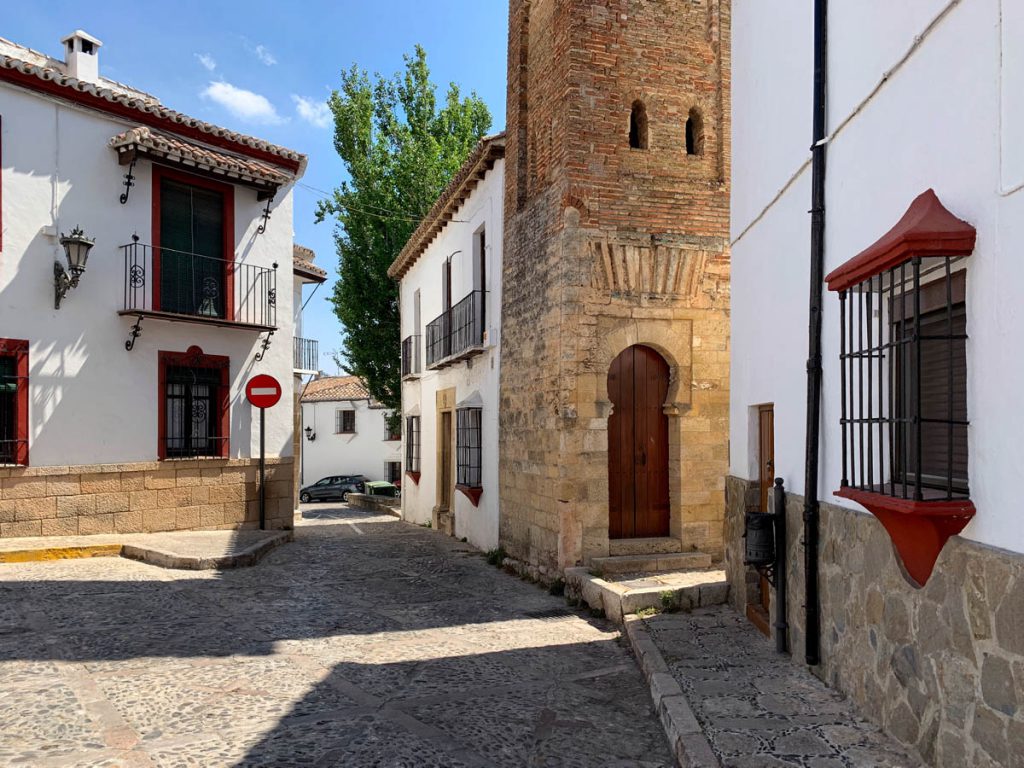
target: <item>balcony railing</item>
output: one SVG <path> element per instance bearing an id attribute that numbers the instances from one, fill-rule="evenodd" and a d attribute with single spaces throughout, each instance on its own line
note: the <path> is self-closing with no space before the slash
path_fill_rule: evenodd
<path id="1" fill-rule="evenodd" d="M 426 363 L 428 368 L 436 368 L 443 367 L 480 352 L 483 348 L 484 304 L 485 291 L 474 290 L 462 300 L 427 325 L 426 330 Z"/>
<path id="2" fill-rule="evenodd" d="M 421 372 L 421 335 L 414 335 L 405 338 L 402 343 L 401 364 L 401 375 L 403 379 L 414 377 Z"/>
<path id="3" fill-rule="evenodd" d="M 294 337 L 293 342 L 293 368 L 297 371 L 319 372 L 318 340 L 308 339 L 298 337 Z"/>
<path id="4" fill-rule="evenodd" d="M 121 314 L 162 317 L 173 320 L 185 320 L 229 326 L 248 327 L 267 331 L 276 329 L 276 266 L 269 268 L 134 242 L 121 247 L 124 257 L 124 304 Z"/>

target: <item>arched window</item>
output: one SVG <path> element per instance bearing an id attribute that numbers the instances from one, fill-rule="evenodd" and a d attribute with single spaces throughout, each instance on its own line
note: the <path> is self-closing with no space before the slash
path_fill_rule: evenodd
<path id="1" fill-rule="evenodd" d="M 648 123 L 646 109 L 642 101 L 636 100 L 633 104 L 631 109 L 629 135 L 629 147 L 635 149 L 648 149 Z"/>
<path id="2" fill-rule="evenodd" d="M 685 129 L 686 151 L 688 155 L 695 155 L 699 156 L 704 154 L 704 132 L 703 119 L 699 110 L 695 107 L 690 109 L 688 118 L 686 122 Z"/>

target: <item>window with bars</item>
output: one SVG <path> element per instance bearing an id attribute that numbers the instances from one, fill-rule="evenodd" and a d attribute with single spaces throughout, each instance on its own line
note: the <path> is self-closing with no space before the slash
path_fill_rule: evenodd
<path id="1" fill-rule="evenodd" d="M 395 483 L 400 483 L 401 479 L 401 462 L 387 462 L 386 471 L 386 478 L 388 482 Z"/>
<path id="2" fill-rule="evenodd" d="M 947 501 L 969 497 L 967 471 L 968 453 L 965 271 L 956 269 L 959 257 L 922 258 L 915 257 L 840 292 L 842 453 L 842 487 L 916 501 Z"/>
<path id="3" fill-rule="evenodd" d="M 159 358 L 160 402 L 159 406 L 159 443 L 158 454 L 161 459 L 228 457 L 230 428 L 229 413 L 229 358 L 223 356 L 207 355 L 197 346 L 191 346 L 186 353 L 160 351 Z"/>
<path id="4" fill-rule="evenodd" d="M 177 366 L 171 366 L 166 371 L 165 398 L 166 420 L 165 442 L 166 456 L 172 458 L 210 457 L 222 455 L 221 442 L 227 440 L 226 436 L 218 434 L 222 396 L 221 387 L 221 371 L 217 369 Z"/>
<path id="5" fill-rule="evenodd" d="M 462 408 L 457 410 L 457 431 L 456 442 L 457 464 L 457 485 L 469 488 L 482 488 L 482 408 Z"/>
<path id="6" fill-rule="evenodd" d="M 336 434 L 350 434 L 355 433 L 356 429 L 355 423 L 356 421 L 356 415 L 355 410 L 349 409 L 336 409 L 335 430 Z"/>
<path id="7" fill-rule="evenodd" d="M 420 416 L 410 416 L 406 418 L 406 436 L 405 455 L 406 471 L 413 473 L 420 473 Z"/>
<path id="8" fill-rule="evenodd" d="M 400 418 L 393 421 L 389 419 L 386 420 L 388 432 L 387 441 L 399 441 L 402 439 Z"/>
<path id="9" fill-rule="evenodd" d="M 7 464 L 28 465 L 28 342 L 0 339 L 0 465 Z"/>

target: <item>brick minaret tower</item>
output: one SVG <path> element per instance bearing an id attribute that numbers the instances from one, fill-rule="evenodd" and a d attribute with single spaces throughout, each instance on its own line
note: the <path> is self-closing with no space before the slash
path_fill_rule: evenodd
<path id="1" fill-rule="evenodd" d="M 500 436 L 501 543 L 511 557 L 552 573 L 595 557 L 642 551 L 705 551 L 721 557 L 725 475 L 728 469 L 729 193 L 729 0 L 510 0 Z"/>

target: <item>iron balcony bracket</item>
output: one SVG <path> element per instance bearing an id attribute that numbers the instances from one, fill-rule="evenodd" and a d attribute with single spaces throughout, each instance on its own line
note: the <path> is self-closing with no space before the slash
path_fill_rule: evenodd
<path id="1" fill-rule="evenodd" d="M 143 320 L 143 315 L 138 315 L 135 323 L 130 330 L 130 335 L 128 339 L 125 343 L 125 347 L 127 351 L 132 351 L 134 347 L 136 339 L 141 335 L 142 331 L 141 327 Z"/>
<path id="2" fill-rule="evenodd" d="M 274 195 L 270 195 L 266 200 L 266 205 L 262 215 L 262 220 L 257 229 L 257 234 L 261 235 L 265 233 L 266 227 L 268 222 L 271 217 L 271 205 L 274 199 Z"/>
<path id="3" fill-rule="evenodd" d="M 274 331 L 269 331 L 265 338 L 261 339 L 261 350 L 256 354 L 255 359 L 256 362 L 261 362 L 271 344 Z"/>
<path id="4" fill-rule="evenodd" d="M 119 195 L 119 200 L 122 205 L 126 204 L 129 198 L 130 190 L 135 184 L 133 172 L 136 160 L 134 155 L 128 167 L 128 171 L 124 176 L 124 183 L 125 191 Z"/>

